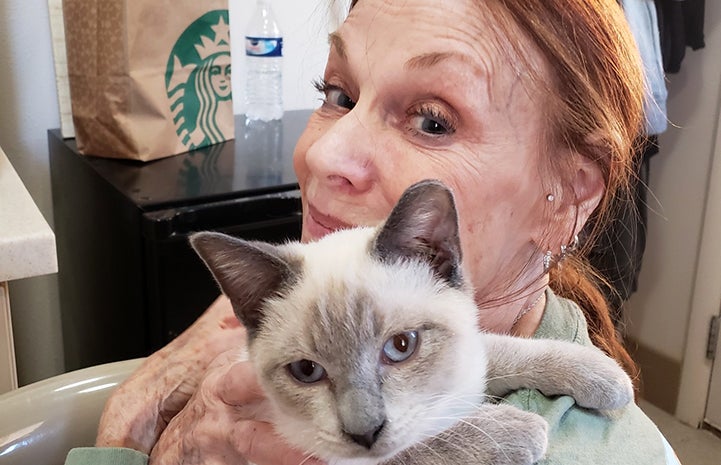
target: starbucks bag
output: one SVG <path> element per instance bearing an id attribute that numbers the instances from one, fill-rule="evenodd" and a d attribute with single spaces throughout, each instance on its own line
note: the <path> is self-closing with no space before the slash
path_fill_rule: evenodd
<path id="1" fill-rule="evenodd" d="M 148 161 L 224 141 L 235 137 L 231 95 L 228 0 L 63 0 L 63 8 L 72 111 L 78 149 L 83 154 Z"/>

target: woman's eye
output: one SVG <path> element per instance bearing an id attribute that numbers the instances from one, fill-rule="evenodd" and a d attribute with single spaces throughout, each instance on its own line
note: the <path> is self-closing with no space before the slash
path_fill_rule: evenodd
<path id="1" fill-rule="evenodd" d="M 431 136 L 441 136 L 453 134 L 455 131 L 455 126 L 451 118 L 447 117 L 443 112 L 434 106 L 429 107 L 422 107 L 414 111 L 410 118 L 410 126 L 412 131 L 421 134 Z"/>
<path id="2" fill-rule="evenodd" d="M 426 133 L 435 135 L 439 135 L 447 133 L 448 129 L 441 123 L 432 119 L 424 118 L 420 125 L 420 130 Z"/>
<path id="3" fill-rule="evenodd" d="M 353 109 L 356 103 L 347 95 L 341 90 L 337 88 L 331 88 L 326 92 L 326 96 L 325 101 L 330 104 L 351 110 Z"/>
<path id="4" fill-rule="evenodd" d="M 354 108 L 356 102 L 339 87 L 334 85 L 328 84 L 325 80 L 321 79 L 313 83 L 316 89 L 324 95 L 323 102 L 330 105 L 350 110 Z"/>
<path id="5" fill-rule="evenodd" d="M 304 359 L 288 364 L 288 369 L 291 375 L 297 380 L 303 383 L 308 384 L 315 383 L 325 378 L 326 373 L 324 368 L 319 364 L 313 361 Z"/>
<path id="6" fill-rule="evenodd" d="M 399 363 L 406 360 L 415 352 L 418 342 L 418 335 L 417 331 L 405 331 L 405 332 L 394 335 L 385 342 L 382 350 L 384 359 L 390 363 Z"/>

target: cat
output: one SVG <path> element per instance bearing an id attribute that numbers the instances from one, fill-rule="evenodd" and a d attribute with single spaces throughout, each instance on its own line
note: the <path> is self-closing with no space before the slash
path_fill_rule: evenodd
<path id="1" fill-rule="evenodd" d="M 544 455 L 547 443 L 547 424 L 540 416 L 491 400 L 522 387 L 538 389 L 546 395 L 571 395 L 581 407 L 616 410 L 633 399 L 631 380 L 616 363 L 597 349 L 560 341 L 527 339 L 479 332 L 472 289 L 463 278 L 457 214 L 451 191 L 438 181 L 422 181 L 407 189 L 383 225 L 375 228 L 362 227 L 338 231 L 312 243 L 291 242 L 281 245 L 247 241 L 207 231 L 192 235 L 191 243 L 230 300 L 235 313 L 248 332 L 248 353 L 266 394 L 275 428 L 289 443 L 332 464 L 469 464 L 510 465 L 534 463 Z"/>

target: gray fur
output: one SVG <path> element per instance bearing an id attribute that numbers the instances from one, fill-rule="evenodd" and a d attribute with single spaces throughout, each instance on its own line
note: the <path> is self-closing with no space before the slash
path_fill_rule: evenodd
<path id="1" fill-rule="evenodd" d="M 384 463 L 383 465 L 496 465 L 503 464 L 511 465 L 535 463 L 542 458 L 546 446 L 548 425 L 543 418 L 538 415 L 520 410 L 509 405 L 485 403 L 479 406 L 475 415 L 464 419 L 449 429 L 415 446 L 408 448 Z"/>
<path id="2" fill-rule="evenodd" d="M 256 244 L 207 233 L 196 234 L 191 241 L 231 300 L 240 321 L 250 326 L 248 350 L 266 394 L 275 427 L 290 443 L 334 464 L 476 464 L 513 465 L 534 463 L 545 453 L 547 426 L 542 417 L 510 407 L 486 402 L 486 393 L 497 396 L 522 387 L 539 388 L 543 393 L 572 395 L 580 405 L 591 408 L 618 408 L 632 399 L 631 383 L 618 365 L 595 349 L 557 341 L 533 341 L 478 332 L 472 290 L 461 281 L 457 221 L 451 193 L 437 182 L 425 182 L 411 188 L 382 227 L 339 231 L 315 243 L 274 246 Z M 407 360 L 391 364 L 383 354 L 383 346 L 393 335 L 414 330 L 419 335 L 416 350 Z M 306 358 L 325 368 L 326 377 L 312 384 L 303 384 L 290 375 L 289 364 Z"/>
<path id="3" fill-rule="evenodd" d="M 441 182 L 428 180 L 417 183 L 407 189 L 389 216 L 373 244 L 373 253 L 382 260 L 389 261 L 401 259 L 420 259 L 429 264 L 438 277 L 448 282 L 451 286 L 458 287 L 464 285 L 461 273 L 461 252 L 457 216 L 454 199 L 450 191 Z"/>

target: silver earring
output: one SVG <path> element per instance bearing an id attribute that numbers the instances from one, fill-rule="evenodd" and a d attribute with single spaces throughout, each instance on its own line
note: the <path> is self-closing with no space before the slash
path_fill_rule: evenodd
<path id="1" fill-rule="evenodd" d="M 544 273 L 547 273 L 550 269 L 553 254 L 552 251 L 548 250 L 545 254 L 543 258 L 543 267 Z"/>
<path id="2" fill-rule="evenodd" d="M 555 196 L 551 193 L 550 193 L 546 196 L 546 200 L 549 202 L 553 202 L 555 200 Z"/>
<path id="3" fill-rule="evenodd" d="M 558 259 L 559 262 L 565 259 L 568 253 L 576 249 L 579 243 L 579 239 L 577 233 L 573 238 L 572 242 L 567 245 L 560 245 L 560 253 Z"/>
<path id="4" fill-rule="evenodd" d="M 544 273 L 549 272 L 551 265 L 554 261 L 558 263 L 564 260 L 569 252 L 575 250 L 578 246 L 579 242 L 579 238 L 577 234 L 576 234 L 568 245 L 560 245 L 560 252 L 557 257 L 554 257 L 553 253 L 550 249 L 544 254 L 543 259 L 543 267 Z"/>
<path id="5" fill-rule="evenodd" d="M 578 247 L 579 243 L 579 238 L 578 234 L 575 234 L 572 241 L 568 246 L 567 249 L 570 251 L 574 250 Z"/>

